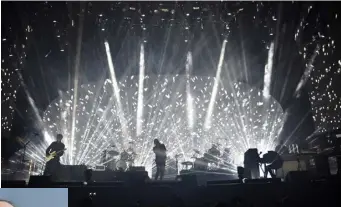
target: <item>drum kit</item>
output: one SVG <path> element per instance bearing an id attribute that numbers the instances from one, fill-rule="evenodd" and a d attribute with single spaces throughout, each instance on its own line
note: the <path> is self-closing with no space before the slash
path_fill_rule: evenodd
<path id="1" fill-rule="evenodd" d="M 218 150 L 218 154 L 210 153 L 213 151 L 210 151 L 212 148 L 210 150 L 202 155 L 202 154 L 199 150 L 195 149 L 193 150 L 195 154 L 191 157 L 192 161 L 186 161 L 181 163 L 183 167 L 183 171 L 184 170 L 207 171 L 220 169 L 225 167 L 230 161 L 229 162 L 230 150 L 226 147 L 223 151 L 222 156 L 220 156 L 220 152 L 221 151 L 216 148 L 214 149 Z"/>
<path id="2" fill-rule="evenodd" d="M 117 152 L 119 151 L 113 150 L 109 150 L 111 151 L 103 152 L 104 153 L 105 153 L 109 156 L 105 159 L 110 161 L 105 162 L 105 164 L 106 168 L 107 168 L 114 171 L 126 171 L 128 168 L 133 166 L 136 155 L 136 153 L 132 151 L 132 152 L 123 151 L 122 153 Z"/>

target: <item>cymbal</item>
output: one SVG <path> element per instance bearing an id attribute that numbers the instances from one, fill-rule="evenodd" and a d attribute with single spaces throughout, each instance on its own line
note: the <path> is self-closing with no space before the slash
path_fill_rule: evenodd
<path id="1" fill-rule="evenodd" d="M 108 151 L 107 153 L 112 156 L 116 156 L 119 155 L 119 152 L 118 152 L 114 150 L 110 150 L 112 151 Z"/>
<path id="2" fill-rule="evenodd" d="M 322 150 L 320 151 L 327 151 L 332 150 L 336 147 L 327 147 L 329 148 L 325 148 Z"/>

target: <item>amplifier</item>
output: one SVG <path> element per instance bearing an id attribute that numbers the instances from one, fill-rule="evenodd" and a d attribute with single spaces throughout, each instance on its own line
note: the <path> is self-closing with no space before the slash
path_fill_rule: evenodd
<path id="1" fill-rule="evenodd" d="M 26 186 L 26 182 L 23 180 L 1 180 L 1 184 L 2 188 L 25 188 Z"/>
<path id="2" fill-rule="evenodd" d="M 117 181 L 115 172 L 106 170 L 107 171 L 96 171 L 92 172 L 92 180 L 96 181 L 96 182 L 113 181 Z"/>
<path id="3" fill-rule="evenodd" d="M 246 178 L 250 178 L 255 179 L 260 177 L 259 164 L 258 165 L 259 158 L 259 154 L 257 149 L 253 148 L 249 149 L 244 153 L 244 177 Z"/>
<path id="4" fill-rule="evenodd" d="M 198 186 L 198 181 L 197 174 L 193 174 L 195 173 L 191 174 L 186 174 L 180 175 L 181 183 L 184 184 L 188 184 L 194 186 Z M 199 183 L 203 184 L 202 182 Z"/>
<path id="5" fill-rule="evenodd" d="M 46 188 L 50 187 L 50 186 L 52 183 L 51 177 L 49 176 L 30 176 L 29 183 L 28 182 L 28 187 L 33 188 L 31 187 L 38 188 Z"/>
<path id="6" fill-rule="evenodd" d="M 115 177 L 116 181 L 121 181 L 132 184 L 139 184 L 143 183 L 147 180 L 149 179 L 148 174 L 148 172 L 144 171 L 127 171 L 125 172 L 115 172 Z"/>
<path id="7" fill-rule="evenodd" d="M 279 178 L 285 178 L 289 172 L 296 171 L 305 171 L 307 169 L 306 164 L 304 160 L 301 160 L 300 163 L 297 161 L 284 161 L 281 169 L 280 167 L 276 172 L 277 173 L 276 177 Z"/>
<path id="8" fill-rule="evenodd" d="M 303 182 L 305 183 L 310 182 L 310 175 L 308 171 L 290 171 L 292 172 L 288 172 L 288 173 L 285 177 L 285 181 L 288 182 L 302 183 Z"/>
<path id="9" fill-rule="evenodd" d="M 60 179 L 63 181 L 83 181 L 84 179 L 84 173 L 87 169 L 88 168 L 84 165 L 63 165 L 61 166 L 60 175 Z"/>

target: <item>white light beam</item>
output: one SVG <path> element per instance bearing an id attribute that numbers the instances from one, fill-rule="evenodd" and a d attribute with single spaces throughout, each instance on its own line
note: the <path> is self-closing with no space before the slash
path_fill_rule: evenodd
<path id="1" fill-rule="evenodd" d="M 186 67 L 186 76 L 187 80 L 186 85 L 187 103 L 187 112 L 189 129 L 192 130 L 194 126 L 194 114 L 193 109 L 194 111 L 193 103 L 193 99 L 191 94 L 190 85 L 190 75 L 192 68 L 193 65 L 192 60 L 192 56 L 191 52 L 188 52 L 187 56 Z"/>
<path id="2" fill-rule="evenodd" d="M 109 69 L 111 77 L 112 85 L 114 90 L 114 94 L 117 102 L 116 103 L 121 126 L 122 127 L 122 131 L 124 138 L 127 138 L 124 140 L 129 140 L 129 135 L 128 133 L 126 120 L 125 120 L 122 107 L 120 96 L 120 91 L 117 82 L 112 59 L 110 49 L 109 44 L 107 41 L 103 44 L 105 44 L 105 46 L 107 57 Z"/>
<path id="3" fill-rule="evenodd" d="M 140 68 L 139 75 L 139 83 L 138 94 L 137 117 L 136 122 L 137 120 L 136 127 L 136 135 L 138 136 L 140 135 L 142 131 L 143 115 L 143 99 L 144 81 L 145 68 L 144 51 L 144 46 L 142 42 L 141 46 L 140 57 L 139 70 Z"/>
<path id="4" fill-rule="evenodd" d="M 220 57 L 217 70 L 213 88 L 211 98 L 209 103 L 208 112 L 207 110 L 204 126 L 205 129 L 209 129 L 211 124 L 211 118 L 213 111 L 214 107 L 214 103 L 216 99 L 216 96 L 218 91 L 218 87 L 220 80 L 220 76 L 223 62 L 224 58 L 225 51 L 227 40 L 224 40 L 223 43 L 221 50 Z"/>
<path id="5" fill-rule="evenodd" d="M 308 79 L 312 70 L 313 70 L 313 64 L 318 53 L 320 49 L 320 47 L 318 44 L 313 55 L 309 61 L 307 65 L 307 67 L 304 73 L 301 78 L 299 83 L 296 88 L 295 92 L 295 96 L 297 99 L 300 95 L 300 92 L 302 88 Z"/>
<path id="6" fill-rule="evenodd" d="M 80 21 L 80 25 L 78 29 L 77 49 L 75 64 L 75 68 L 74 85 L 73 107 L 72 110 L 73 110 L 72 115 L 72 125 L 71 132 L 70 145 L 68 151 L 69 160 L 70 164 L 73 164 L 73 158 L 74 152 L 73 154 L 74 146 L 75 135 L 76 125 L 76 113 L 77 109 L 78 93 L 78 84 L 79 68 L 81 56 L 82 37 L 83 31 L 84 16 L 83 13 L 84 10 L 82 10 L 81 14 L 79 17 Z"/>

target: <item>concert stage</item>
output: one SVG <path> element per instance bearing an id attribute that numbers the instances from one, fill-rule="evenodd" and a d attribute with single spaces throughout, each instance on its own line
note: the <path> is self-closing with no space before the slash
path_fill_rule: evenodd
<path id="1" fill-rule="evenodd" d="M 244 206 L 284 206 L 341 206 L 340 198 L 337 194 L 337 187 L 340 186 L 340 180 L 335 177 L 328 178 L 330 179 L 309 181 L 306 180 L 294 179 L 289 182 L 278 182 L 278 180 L 250 180 L 246 183 L 239 183 L 230 181 L 217 183 L 210 183 L 206 186 L 198 186 L 189 179 L 180 181 L 164 181 L 160 182 L 150 181 L 134 183 L 115 182 L 97 183 L 86 185 L 80 182 L 76 183 L 55 183 L 45 187 L 69 187 L 69 206 L 99 206 L 103 207 L 110 206 L 210 206 L 218 202 L 224 202 L 228 203 L 235 202 L 240 199 Z M 3 187 L 11 187 L 2 182 Z M 285 205 L 278 205 L 281 203 Z"/>

